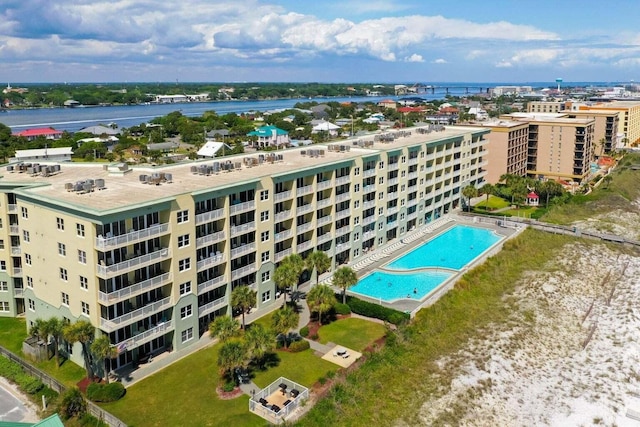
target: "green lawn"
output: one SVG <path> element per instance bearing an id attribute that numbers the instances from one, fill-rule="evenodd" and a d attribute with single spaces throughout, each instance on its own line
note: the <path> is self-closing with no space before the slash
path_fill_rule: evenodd
<path id="1" fill-rule="evenodd" d="M 478 203 L 473 206 L 475 208 L 480 208 L 488 210 L 492 210 L 501 209 L 510 206 L 510 202 L 501 198 L 496 196 L 490 195 L 488 202 L 487 202 L 486 198 L 481 202 Z"/>
<path id="2" fill-rule="evenodd" d="M 22 347 L 22 343 L 27 336 L 26 324 L 24 318 L 16 318 L 0 317 L 0 345 L 13 352 L 19 355 L 21 354 Z"/>
<path id="3" fill-rule="evenodd" d="M 332 363 L 324 360 L 314 354 L 313 350 L 309 349 L 298 353 L 291 353 L 282 351 L 278 351 L 274 354 L 278 360 L 277 366 L 272 367 L 265 371 L 254 371 L 255 376 L 252 380 L 260 387 L 265 387 L 282 376 L 309 388 L 322 377 L 325 377 L 328 372 L 337 370 L 339 367 Z"/>
<path id="4" fill-rule="evenodd" d="M 335 321 L 327 325 L 322 326 L 318 332 L 320 342 L 324 344 L 331 342 L 361 352 L 369 345 L 386 334 L 386 330 L 384 325 L 366 320 L 357 318 L 347 318 Z"/>
<path id="5" fill-rule="evenodd" d="M 107 410 L 132 427 L 155 426 L 262 426 L 266 423 L 262 418 L 250 413 L 248 409 L 248 396 L 244 395 L 236 399 L 222 400 L 218 398 L 215 390 L 220 378 L 217 365 L 217 357 L 218 345 L 197 352 L 186 357 L 167 368 L 129 387 L 124 398 L 116 402 L 102 405 Z"/>

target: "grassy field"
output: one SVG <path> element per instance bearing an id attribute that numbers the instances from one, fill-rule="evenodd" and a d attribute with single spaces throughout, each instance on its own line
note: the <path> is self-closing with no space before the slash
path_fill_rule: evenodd
<path id="1" fill-rule="evenodd" d="M 254 371 L 255 376 L 252 380 L 260 387 L 265 387 L 275 380 L 282 376 L 292 380 L 306 387 L 310 387 L 321 378 L 326 376 L 328 372 L 337 370 L 338 366 L 330 362 L 324 360 L 314 354 L 313 350 L 309 349 L 298 353 L 283 352 L 279 351 L 275 353 L 278 362 L 277 366 L 271 367 L 265 371 Z"/>
<path id="2" fill-rule="evenodd" d="M 4 347 L 15 354 L 21 355 L 22 347 L 22 343 L 27 336 L 25 318 L 14 318 L 0 317 L 0 345 Z"/>
<path id="3" fill-rule="evenodd" d="M 505 208 L 510 206 L 510 202 L 494 195 L 490 195 L 488 201 L 484 198 L 481 202 L 477 203 L 472 207 L 476 208 L 480 208 L 484 210 L 490 210 L 488 211 Z"/>
<path id="4" fill-rule="evenodd" d="M 362 319 L 354 318 L 348 318 L 335 321 L 327 325 L 322 326 L 318 332 L 320 342 L 324 344 L 331 342 L 361 352 L 369 345 L 378 339 L 384 336 L 386 332 L 386 328 L 381 324 Z"/>

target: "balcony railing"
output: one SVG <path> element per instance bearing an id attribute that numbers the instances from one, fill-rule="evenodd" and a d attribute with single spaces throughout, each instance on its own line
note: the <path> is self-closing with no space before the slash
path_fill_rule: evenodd
<path id="1" fill-rule="evenodd" d="M 172 320 L 168 320 L 132 337 L 117 343 L 115 346 L 120 352 L 122 352 L 136 348 L 163 335 L 174 330 L 174 325 Z"/>
<path id="2" fill-rule="evenodd" d="M 376 201 L 374 200 L 371 200 L 363 202 L 363 209 L 366 209 L 371 208 L 376 206 Z"/>
<path id="3" fill-rule="evenodd" d="M 363 225 L 372 224 L 370 223 L 375 223 L 377 218 L 375 215 L 373 215 L 368 217 L 367 217 L 363 219 Z"/>
<path id="4" fill-rule="evenodd" d="M 275 220 L 276 222 L 280 222 L 287 219 L 291 218 L 292 214 L 292 210 L 286 210 L 275 214 Z"/>
<path id="5" fill-rule="evenodd" d="M 245 202 L 234 204 L 230 206 L 229 211 L 230 215 L 233 215 L 253 210 L 255 209 L 255 201 L 249 201 Z"/>
<path id="6" fill-rule="evenodd" d="M 17 256 L 21 255 L 21 247 L 19 246 L 12 246 L 11 249 L 11 253 L 13 256 Z"/>
<path id="7" fill-rule="evenodd" d="M 390 193 L 387 193 L 387 200 L 393 200 L 398 198 L 398 192 L 394 192 Z"/>
<path id="8" fill-rule="evenodd" d="M 336 245 L 335 248 L 335 252 L 338 253 L 346 250 L 351 248 L 351 243 L 349 242 L 344 242 L 346 243 L 341 243 Z"/>
<path id="9" fill-rule="evenodd" d="M 15 298 L 23 298 L 24 296 L 24 288 L 14 288 L 14 292 L 13 294 Z"/>
<path id="10" fill-rule="evenodd" d="M 351 226 L 345 226 L 335 230 L 335 236 L 341 236 L 345 234 L 348 234 L 351 230 Z"/>
<path id="11" fill-rule="evenodd" d="M 372 192 L 376 190 L 376 189 L 375 185 L 365 185 L 367 186 L 363 186 L 363 192 L 366 193 Z"/>
<path id="12" fill-rule="evenodd" d="M 363 239 L 367 239 L 372 238 L 376 236 L 376 232 L 375 230 L 371 230 L 363 233 Z"/>
<path id="13" fill-rule="evenodd" d="M 17 225 L 11 225 L 9 226 L 10 234 L 18 234 L 20 233 L 19 226 Z"/>
<path id="14" fill-rule="evenodd" d="M 141 230 L 131 231 L 128 233 L 116 236 L 109 236 L 105 237 L 100 235 L 96 238 L 95 243 L 96 248 L 101 249 L 108 249 L 128 245 L 169 233 L 169 223 L 157 224 Z"/>
<path id="15" fill-rule="evenodd" d="M 308 231 L 313 229 L 314 228 L 314 224 L 312 222 L 308 222 L 297 226 L 296 229 L 296 234 L 300 234 Z"/>
<path id="16" fill-rule="evenodd" d="M 112 332 L 124 326 L 143 319 L 172 306 L 171 299 L 172 298 L 168 297 L 112 319 L 108 319 L 100 318 L 100 328 L 108 332 Z"/>
<path id="17" fill-rule="evenodd" d="M 195 220 L 196 225 L 198 225 L 206 223 L 226 217 L 225 216 L 223 208 L 210 211 L 199 214 L 196 215 Z"/>
<path id="18" fill-rule="evenodd" d="M 317 201 L 316 205 L 317 209 L 319 209 L 324 208 L 329 206 L 333 203 L 330 198 L 327 198 Z"/>
<path id="19" fill-rule="evenodd" d="M 309 249 L 313 246 L 313 241 L 311 240 L 309 240 L 296 245 L 298 246 L 295 247 L 297 248 L 297 252 L 303 252 Z"/>
<path id="20" fill-rule="evenodd" d="M 335 217 L 336 220 L 345 218 L 350 216 L 351 212 L 350 209 L 343 209 L 342 211 L 336 212 Z"/>
<path id="21" fill-rule="evenodd" d="M 200 248 L 212 244 L 225 240 L 225 231 L 219 231 L 197 238 L 196 241 L 196 248 Z"/>
<path id="22" fill-rule="evenodd" d="M 414 157 L 416 158 L 411 158 L 408 160 L 408 164 L 411 165 L 417 165 L 419 161 L 418 157 Z"/>
<path id="23" fill-rule="evenodd" d="M 163 274 L 115 291 L 107 293 L 100 291 L 99 294 L 99 302 L 106 305 L 110 305 L 135 296 L 162 286 L 171 283 L 172 277 L 171 271 Z"/>
<path id="24" fill-rule="evenodd" d="M 387 229 L 390 229 L 396 227 L 398 225 L 398 221 L 396 220 L 395 220 L 387 223 Z"/>
<path id="25" fill-rule="evenodd" d="M 284 240 L 293 236 L 293 231 L 289 229 L 290 230 L 285 230 L 274 235 L 274 238 L 276 242 L 280 242 L 280 241 Z"/>
<path id="26" fill-rule="evenodd" d="M 256 271 L 257 267 L 256 268 L 256 263 L 252 263 L 239 269 L 233 270 L 232 273 L 232 280 L 235 280 L 241 277 L 243 277 L 247 275 Z"/>
<path id="27" fill-rule="evenodd" d="M 397 213 L 399 209 L 398 206 L 392 206 L 394 207 L 389 207 L 387 210 L 387 215 L 391 215 Z"/>
<path id="28" fill-rule="evenodd" d="M 331 215 L 328 215 L 317 219 L 316 224 L 319 227 L 327 224 L 332 222 L 332 218 Z"/>
<path id="29" fill-rule="evenodd" d="M 331 240 L 333 237 L 331 232 L 328 232 L 324 234 L 317 237 L 317 244 L 321 244 Z"/>
<path id="30" fill-rule="evenodd" d="M 231 258 L 233 259 L 238 257 L 252 252 L 255 251 L 256 246 L 255 242 L 247 244 L 235 248 L 231 250 Z"/>
<path id="31" fill-rule="evenodd" d="M 200 295 L 211 290 L 221 287 L 220 285 L 226 285 L 225 276 L 224 274 L 219 276 L 205 282 L 198 284 L 197 291 L 198 295 Z"/>
<path id="32" fill-rule="evenodd" d="M 251 222 L 246 223 L 236 226 L 232 226 L 230 229 L 230 233 L 232 236 L 236 236 L 241 234 L 245 234 L 251 231 L 255 230 L 256 226 L 255 221 L 251 221 Z"/>
<path id="33" fill-rule="evenodd" d="M 336 194 L 335 201 L 337 203 L 348 200 L 352 197 L 351 196 L 348 192 L 337 195 Z"/>
<path id="34" fill-rule="evenodd" d="M 198 272 L 206 268 L 209 268 L 214 266 L 220 264 L 225 261 L 225 255 L 221 253 L 217 253 L 210 256 L 201 260 L 197 261 L 196 268 Z"/>
<path id="35" fill-rule="evenodd" d="M 333 187 L 332 182 L 329 178 L 329 180 L 322 181 L 317 183 L 317 190 L 322 190 Z"/>
<path id="36" fill-rule="evenodd" d="M 287 200 L 292 198 L 293 196 L 293 192 L 292 190 L 289 190 L 281 192 L 275 194 L 275 201 L 277 202 Z"/>
<path id="37" fill-rule="evenodd" d="M 408 173 L 407 177 L 409 178 L 407 179 L 413 179 L 418 177 L 418 172 L 416 171 L 417 172 L 412 172 Z"/>
<path id="38" fill-rule="evenodd" d="M 313 210 L 313 204 L 311 203 L 307 203 L 296 208 L 296 214 L 299 215 L 309 212 Z"/>
<path id="39" fill-rule="evenodd" d="M 226 295 L 223 297 L 198 307 L 198 316 L 201 317 L 211 313 L 212 312 L 227 305 L 228 303 L 228 296 Z"/>
<path id="40" fill-rule="evenodd" d="M 346 176 L 338 177 L 335 180 L 335 185 L 337 186 L 346 184 L 350 182 L 351 178 L 349 175 L 344 175 Z"/>
<path id="41" fill-rule="evenodd" d="M 397 162 L 393 163 L 389 163 L 387 167 L 388 170 L 391 171 L 398 170 L 399 168 L 399 163 Z"/>
<path id="42" fill-rule="evenodd" d="M 154 252 L 140 256 L 135 257 L 129 260 L 115 264 L 109 265 L 97 265 L 97 275 L 103 278 L 108 278 L 114 275 L 123 273 L 131 270 L 135 268 L 139 268 L 151 263 L 163 260 L 170 258 L 171 254 L 169 248 L 164 248 Z"/>
<path id="43" fill-rule="evenodd" d="M 397 178 L 392 178 L 387 180 L 387 185 L 390 186 L 395 185 L 399 183 L 399 178 L 395 177 Z"/>
<path id="44" fill-rule="evenodd" d="M 8 209 L 9 212 L 13 212 L 17 211 L 17 204 L 9 204 L 7 205 Z"/>
<path id="45" fill-rule="evenodd" d="M 276 252 L 274 258 L 275 262 L 279 262 L 283 260 L 287 256 L 292 254 L 292 248 L 289 248 L 279 252 Z"/>
<path id="46" fill-rule="evenodd" d="M 368 177 L 375 176 L 376 174 L 376 170 L 375 168 L 371 168 L 373 169 L 365 170 L 363 173 L 363 177 Z"/>
<path id="47" fill-rule="evenodd" d="M 418 214 L 418 212 L 415 212 L 407 214 L 406 218 L 408 219 L 406 220 L 409 220 L 417 218 Z"/>
<path id="48" fill-rule="evenodd" d="M 13 267 L 13 275 L 16 277 L 21 277 L 22 275 L 22 268 L 20 267 Z"/>
<path id="49" fill-rule="evenodd" d="M 313 193 L 313 185 L 305 185 L 307 186 L 298 187 L 296 190 L 296 195 L 299 196 L 300 196 Z"/>

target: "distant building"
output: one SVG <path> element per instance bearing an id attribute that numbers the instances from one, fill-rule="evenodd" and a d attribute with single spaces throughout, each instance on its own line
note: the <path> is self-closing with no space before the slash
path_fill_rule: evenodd
<path id="1" fill-rule="evenodd" d="M 397 109 L 397 105 L 396 101 L 390 99 L 379 101 L 377 105 L 380 107 L 390 109 L 396 110 Z"/>
<path id="2" fill-rule="evenodd" d="M 15 136 L 23 137 L 30 141 L 37 139 L 39 137 L 43 137 L 50 140 L 57 140 L 61 138 L 63 134 L 63 132 L 50 127 L 48 128 L 41 128 L 29 129 L 19 132 L 12 134 Z"/>
<path id="3" fill-rule="evenodd" d="M 98 125 L 94 126 L 91 126 L 83 128 L 78 131 L 80 133 L 90 133 L 94 135 L 120 135 L 121 131 L 117 128 L 113 128 L 108 126 Z"/>
<path id="4" fill-rule="evenodd" d="M 621 113 L 620 118 L 620 124 L 619 128 L 627 140 L 625 144 L 633 146 L 640 144 L 640 101 L 611 101 L 613 102 L 598 103 L 591 105 L 581 105 L 577 108 L 581 111 L 588 111 L 592 110 L 605 111 L 617 111 Z"/>
<path id="5" fill-rule="evenodd" d="M 28 150 L 16 150 L 15 157 L 10 160 L 14 161 L 25 162 L 50 161 L 61 162 L 71 161 L 72 151 L 72 147 L 60 147 L 58 148 L 30 149 Z"/>
<path id="6" fill-rule="evenodd" d="M 282 146 L 288 146 L 290 143 L 290 138 L 288 132 L 273 125 L 269 125 L 267 126 L 263 126 L 247 134 L 247 136 L 253 137 L 257 137 L 257 141 L 251 143 L 251 145 L 260 148 L 264 148 L 273 146 L 277 147 Z"/>
<path id="7" fill-rule="evenodd" d="M 222 150 L 227 150 L 231 151 L 231 147 L 227 145 L 222 142 L 214 141 L 208 141 L 198 150 L 197 154 L 198 158 L 211 158 L 216 157 L 217 153 Z"/>

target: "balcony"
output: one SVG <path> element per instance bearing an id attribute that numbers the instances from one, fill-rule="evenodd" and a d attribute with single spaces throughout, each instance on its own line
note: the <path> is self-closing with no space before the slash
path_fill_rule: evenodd
<path id="1" fill-rule="evenodd" d="M 115 347 L 121 352 L 128 350 L 134 349 L 163 335 L 174 330 L 174 325 L 172 320 L 169 320 L 160 324 L 132 337 L 117 343 Z"/>
<path id="2" fill-rule="evenodd" d="M 341 243 L 336 245 L 335 248 L 335 253 L 337 253 L 342 252 L 351 248 L 351 243 L 349 242 L 344 242 L 346 243 Z"/>
<path id="3" fill-rule="evenodd" d="M 328 215 L 320 218 L 319 217 L 315 224 L 319 227 L 327 224 L 332 222 L 332 218 L 331 215 Z"/>
<path id="4" fill-rule="evenodd" d="M 419 200 L 417 199 L 419 198 L 415 198 L 413 199 L 412 199 L 407 202 L 407 206 L 409 207 L 417 205 Z"/>
<path id="5" fill-rule="evenodd" d="M 8 204 L 7 206 L 8 212 L 16 212 L 17 210 L 17 204 Z"/>
<path id="6" fill-rule="evenodd" d="M 196 215 L 195 220 L 196 225 L 200 225 L 206 223 L 226 217 L 225 216 L 224 209 L 220 208 L 222 209 L 218 209 Z"/>
<path id="7" fill-rule="evenodd" d="M 248 232 L 253 231 L 256 229 L 255 221 L 250 221 L 252 222 L 245 223 L 237 226 L 233 226 L 230 228 L 230 232 L 231 236 L 235 236 L 248 233 Z"/>
<path id="8" fill-rule="evenodd" d="M 313 247 L 313 240 L 309 240 L 296 245 L 298 246 L 295 247 L 297 248 L 297 252 L 300 253 L 305 251 Z"/>
<path id="9" fill-rule="evenodd" d="M 346 218 L 350 216 L 351 214 L 350 209 L 343 209 L 342 211 L 336 212 L 335 217 L 336 220 Z"/>
<path id="10" fill-rule="evenodd" d="M 9 228 L 10 234 L 12 234 L 16 235 L 20 233 L 19 227 L 16 223 L 16 225 L 10 225 Z"/>
<path id="11" fill-rule="evenodd" d="M 365 185 L 367 186 L 363 186 L 363 193 L 375 192 L 376 190 L 376 186 L 374 185 Z"/>
<path id="12" fill-rule="evenodd" d="M 133 231 L 133 230 L 128 233 L 116 236 L 110 236 L 104 237 L 100 235 L 95 240 L 95 247 L 100 250 L 110 249 L 133 244 L 169 233 L 170 230 L 169 223 L 157 224 L 141 230 Z"/>
<path id="13" fill-rule="evenodd" d="M 275 222 L 279 222 L 283 221 L 292 217 L 292 211 L 290 210 L 286 210 L 275 214 Z"/>
<path id="14" fill-rule="evenodd" d="M 374 168 L 366 170 L 363 173 L 363 177 L 368 178 L 366 177 L 371 177 L 376 175 L 376 169 Z"/>
<path id="15" fill-rule="evenodd" d="M 374 200 L 371 200 L 363 202 L 362 207 L 363 205 L 363 209 L 366 209 L 371 208 L 376 206 L 376 201 Z"/>
<path id="16" fill-rule="evenodd" d="M 16 277 L 22 277 L 22 268 L 20 267 L 13 267 L 13 276 Z"/>
<path id="17" fill-rule="evenodd" d="M 300 196 L 313 193 L 313 185 L 305 185 L 307 186 L 298 187 L 296 190 L 296 195 L 299 196 Z"/>
<path id="18" fill-rule="evenodd" d="M 339 195 L 336 195 L 335 200 L 336 203 L 338 203 L 349 200 L 351 197 L 350 193 L 348 192 L 346 192 Z"/>
<path id="19" fill-rule="evenodd" d="M 21 247 L 19 246 L 11 246 L 11 255 L 13 256 L 17 256 L 21 255 Z"/>
<path id="20" fill-rule="evenodd" d="M 317 201 L 316 205 L 317 209 L 321 209 L 329 206 L 332 205 L 332 202 L 330 198 L 327 198 Z"/>
<path id="21" fill-rule="evenodd" d="M 293 236 L 293 232 L 290 228 L 289 230 L 285 230 L 274 235 L 275 242 L 279 242 L 287 239 L 292 237 Z"/>
<path id="22" fill-rule="evenodd" d="M 348 183 L 352 180 L 351 179 L 350 175 L 344 175 L 346 176 L 337 177 L 335 180 L 335 186 L 343 185 Z"/>
<path id="23" fill-rule="evenodd" d="M 296 234 L 300 234 L 311 230 L 315 227 L 314 226 L 313 222 L 306 222 L 308 223 L 301 224 L 296 227 Z"/>
<path id="24" fill-rule="evenodd" d="M 392 206 L 394 207 L 389 207 L 387 210 L 387 215 L 391 215 L 397 213 L 399 209 L 398 206 Z"/>
<path id="25" fill-rule="evenodd" d="M 286 190 L 288 191 L 283 191 L 275 194 L 275 202 L 279 202 L 291 199 L 293 196 L 293 191 L 291 190 Z"/>
<path id="26" fill-rule="evenodd" d="M 310 212 L 313 210 L 313 205 L 312 203 L 308 203 L 297 207 L 296 212 L 297 216 L 298 215 L 304 214 Z"/>
<path id="27" fill-rule="evenodd" d="M 345 234 L 348 234 L 351 230 L 351 226 L 345 226 L 335 230 L 335 235 L 336 237 L 341 236 Z"/>
<path id="28" fill-rule="evenodd" d="M 211 313 L 227 305 L 228 303 L 228 296 L 226 295 L 223 297 L 198 307 L 198 316 L 201 317 Z"/>
<path id="29" fill-rule="evenodd" d="M 101 329 L 107 332 L 112 332 L 118 329 L 135 322 L 138 321 L 171 307 L 172 305 L 170 296 L 163 299 L 115 318 L 107 320 L 109 319 L 100 318 L 100 329 Z"/>
<path id="30" fill-rule="evenodd" d="M 408 160 L 408 164 L 411 165 L 417 165 L 419 161 L 418 158 L 419 157 L 413 157 L 415 158 L 411 158 Z"/>
<path id="31" fill-rule="evenodd" d="M 413 179 L 418 178 L 418 172 L 416 171 L 417 172 L 412 172 L 408 173 L 407 177 L 409 178 L 407 179 Z"/>
<path id="32" fill-rule="evenodd" d="M 372 215 L 363 219 L 363 225 L 367 225 L 373 223 L 375 223 L 377 218 L 376 217 L 375 215 Z"/>
<path id="33" fill-rule="evenodd" d="M 199 260 L 196 265 L 197 271 L 201 271 L 204 269 L 212 267 L 220 264 L 225 261 L 225 254 L 219 253 L 213 254 L 206 258 Z"/>
<path id="34" fill-rule="evenodd" d="M 219 276 L 205 282 L 198 284 L 197 290 L 198 296 L 212 290 L 216 289 L 222 286 L 226 286 L 225 274 Z"/>
<path id="35" fill-rule="evenodd" d="M 393 163 L 389 163 L 387 167 L 388 171 L 392 171 L 400 169 L 399 168 L 399 163 L 397 162 Z"/>
<path id="36" fill-rule="evenodd" d="M 14 288 L 14 292 L 13 294 L 14 298 L 24 298 L 24 288 Z"/>
<path id="37" fill-rule="evenodd" d="M 255 251 L 256 246 L 255 242 L 247 244 L 243 245 L 242 245 L 231 250 L 231 259 L 237 258 L 237 257 L 248 254 Z"/>
<path id="38" fill-rule="evenodd" d="M 412 212 L 414 213 L 410 213 L 406 215 L 407 220 L 409 220 L 414 219 L 418 217 L 418 212 Z"/>
<path id="39" fill-rule="evenodd" d="M 398 192 L 394 192 L 390 193 L 387 193 L 387 200 L 393 200 L 398 198 Z"/>
<path id="40" fill-rule="evenodd" d="M 387 180 L 387 184 L 388 186 L 397 185 L 399 182 L 399 178 L 395 177 L 397 178 L 392 178 Z"/>
<path id="41" fill-rule="evenodd" d="M 250 264 L 239 269 L 233 270 L 231 276 L 232 276 L 232 280 L 235 280 L 241 277 L 243 277 L 256 271 L 257 269 L 255 261 L 254 263 Z"/>
<path id="42" fill-rule="evenodd" d="M 146 266 L 159 261 L 165 260 L 170 258 L 171 254 L 169 248 L 164 248 L 154 252 L 140 256 L 137 256 L 129 260 L 115 264 L 109 265 L 97 265 L 97 275 L 102 278 L 106 279 L 118 274 L 122 274 L 129 271 Z"/>
<path id="43" fill-rule="evenodd" d="M 327 232 L 327 233 L 320 235 L 317 239 L 317 243 L 318 245 L 326 242 L 331 240 L 333 237 L 331 232 Z"/>
<path id="44" fill-rule="evenodd" d="M 143 281 L 119 290 L 107 293 L 100 291 L 99 294 L 99 302 L 104 305 L 111 305 L 126 299 L 131 298 L 143 293 L 168 284 L 172 282 L 172 273 L 169 272 Z"/>
<path id="45" fill-rule="evenodd" d="M 255 210 L 255 201 L 248 201 L 246 202 L 239 203 L 235 204 L 232 204 L 229 209 L 229 214 L 232 215 L 238 214 L 250 211 Z"/>
<path id="46" fill-rule="evenodd" d="M 196 241 L 196 248 L 199 248 L 225 240 L 225 231 L 219 231 L 197 238 Z"/>
<path id="47" fill-rule="evenodd" d="M 375 230 L 371 230 L 363 233 L 363 239 L 368 239 L 373 238 L 376 236 L 376 232 Z"/>
<path id="48" fill-rule="evenodd" d="M 279 262 L 283 260 L 287 256 L 292 254 L 292 248 L 289 248 L 282 251 L 278 252 L 275 253 L 274 260 L 275 262 Z"/>
<path id="49" fill-rule="evenodd" d="M 317 190 L 322 190 L 326 189 L 331 188 L 333 187 L 332 182 L 330 179 L 328 180 L 322 181 L 317 183 Z"/>
<path id="50" fill-rule="evenodd" d="M 387 229 L 391 229 L 398 226 L 398 221 L 396 220 L 388 222 L 387 223 Z"/>

